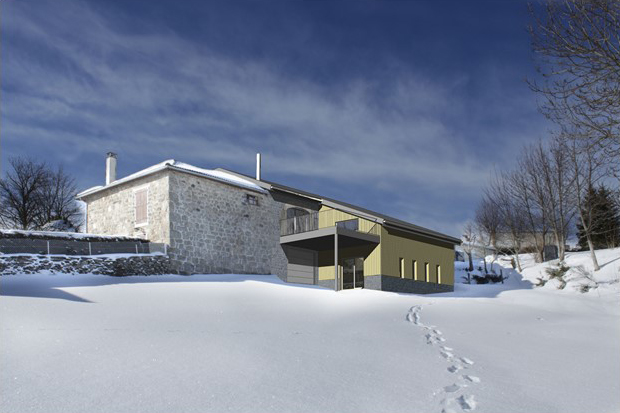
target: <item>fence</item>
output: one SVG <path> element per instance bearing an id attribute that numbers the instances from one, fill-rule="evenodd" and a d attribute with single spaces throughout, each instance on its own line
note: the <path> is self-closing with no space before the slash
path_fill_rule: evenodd
<path id="1" fill-rule="evenodd" d="M 328 211 L 314 212 L 280 220 L 280 235 L 283 236 L 312 231 L 322 228 L 335 226 L 345 229 L 373 235 L 380 235 L 380 225 L 370 221 L 357 218 L 352 219 L 345 213 L 335 210 L 326 210 Z"/>
<path id="2" fill-rule="evenodd" d="M 5 254 L 29 254 L 52 255 L 91 255 L 114 254 L 128 253 L 129 254 L 167 253 L 167 248 L 166 244 L 140 241 L 92 241 L 65 239 L 11 238 L 0 238 L 0 253 Z"/>

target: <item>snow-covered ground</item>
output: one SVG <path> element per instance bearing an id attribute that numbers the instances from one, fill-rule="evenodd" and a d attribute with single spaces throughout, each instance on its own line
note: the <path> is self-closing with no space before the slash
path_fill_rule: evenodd
<path id="1" fill-rule="evenodd" d="M 25 275 L 0 277 L 0 412 L 214 412 L 231 411 L 254 412 L 463 412 L 618 412 L 620 408 L 620 294 L 608 285 L 582 293 L 572 289 L 536 288 L 513 272 L 504 285 L 457 285 L 454 293 L 422 296 L 362 290 L 335 292 L 326 289 L 283 284 L 275 276 L 220 275 L 128 277 L 123 278 L 89 275 Z M 601 271 L 618 265 L 618 250 L 600 254 Z M 537 266 L 530 262 L 524 272 L 529 280 L 537 278 Z"/>

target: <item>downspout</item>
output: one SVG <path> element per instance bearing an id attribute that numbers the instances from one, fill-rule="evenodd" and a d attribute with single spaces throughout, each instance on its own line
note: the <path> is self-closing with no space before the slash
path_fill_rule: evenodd
<path id="1" fill-rule="evenodd" d="M 336 292 L 339 290 L 338 273 L 338 229 L 336 225 L 335 229 L 334 238 L 334 264 L 335 270 L 334 268 L 335 281 L 334 288 Z"/>

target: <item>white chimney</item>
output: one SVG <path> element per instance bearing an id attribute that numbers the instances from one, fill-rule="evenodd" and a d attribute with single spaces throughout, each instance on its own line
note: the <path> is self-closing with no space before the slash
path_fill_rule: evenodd
<path id="1" fill-rule="evenodd" d="M 261 155 L 262 154 L 258 153 L 256 155 L 256 180 L 261 180 Z"/>
<path id="2" fill-rule="evenodd" d="M 109 152 L 108 151 L 106 159 L 106 185 L 108 185 L 116 180 L 117 153 Z"/>

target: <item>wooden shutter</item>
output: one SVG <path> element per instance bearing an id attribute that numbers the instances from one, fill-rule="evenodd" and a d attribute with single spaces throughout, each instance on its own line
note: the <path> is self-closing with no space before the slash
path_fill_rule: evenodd
<path id="1" fill-rule="evenodd" d="M 135 192 L 135 221 L 136 225 L 143 224 L 147 223 L 147 189 L 143 189 Z"/>

